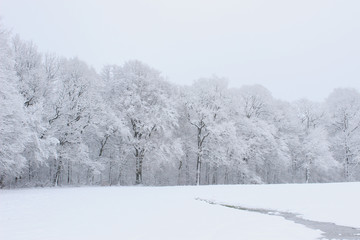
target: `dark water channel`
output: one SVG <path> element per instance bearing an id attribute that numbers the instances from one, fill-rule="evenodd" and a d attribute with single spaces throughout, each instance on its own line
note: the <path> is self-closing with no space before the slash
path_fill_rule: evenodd
<path id="1" fill-rule="evenodd" d="M 267 210 L 269 209 L 251 208 L 247 208 L 239 206 L 224 204 L 202 199 L 197 198 L 196 200 L 200 200 L 210 204 L 217 205 L 239 210 L 253 212 L 274 216 L 279 216 L 285 218 L 285 219 L 305 226 L 309 228 L 322 231 L 323 237 L 320 239 L 339 240 L 360 240 L 360 229 L 346 226 L 337 225 L 333 223 L 327 222 L 322 222 L 309 220 L 301 218 L 298 214 L 286 212 Z"/>

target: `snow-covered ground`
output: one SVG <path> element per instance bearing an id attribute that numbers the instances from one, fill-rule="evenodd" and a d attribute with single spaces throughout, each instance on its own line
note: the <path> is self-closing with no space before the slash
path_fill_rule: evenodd
<path id="1" fill-rule="evenodd" d="M 329 184 L 292 184 L 270 185 L 248 185 L 221 187 L 223 186 L 211 186 L 207 191 L 204 189 L 196 195 L 202 198 L 219 202 L 246 207 L 271 209 L 276 210 L 297 213 L 301 214 L 303 218 L 318 221 L 335 223 L 339 225 L 350 226 L 360 228 L 360 183 L 333 183 Z"/>
<path id="2" fill-rule="evenodd" d="M 320 237 L 321 232 L 309 229 L 304 226 L 288 221 L 281 217 L 243 211 L 205 203 L 194 199 L 199 198 L 246 207 L 263 208 L 300 213 L 305 218 L 320 221 L 326 221 L 349 226 L 360 227 L 360 183 L 342 183 L 344 184 L 264 185 L 217 186 L 183 187 L 100 187 L 0 190 L 0 239 L 53 240 L 108 239 L 169 240 L 174 239 L 195 240 L 210 239 L 283 240 L 312 240 Z"/>

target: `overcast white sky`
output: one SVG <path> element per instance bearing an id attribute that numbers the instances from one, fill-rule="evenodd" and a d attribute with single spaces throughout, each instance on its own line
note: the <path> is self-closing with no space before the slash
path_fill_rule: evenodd
<path id="1" fill-rule="evenodd" d="M 26 40 L 32 40 L 38 45 L 40 50 L 54 52 L 67 57 L 77 56 L 99 70 L 106 64 L 122 64 L 125 60 L 138 59 L 161 71 L 171 81 L 181 84 L 190 84 L 194 79 L 215 75 L 229 78 L 231 86 L 240 86 L 246 84 L 262 84 L 270 90 L 275 97 L 287 100 L 293 100 L 304 97 L 314 100 L 323 100 L 335 87 L 353 87 L 360 90 L 360 0 L 300 0 L 296 1 L 282 0 L 221 0 L 216 1 L 206 0 L 112 0 L 0 0 L 0 14 L 3 24 Z"/>

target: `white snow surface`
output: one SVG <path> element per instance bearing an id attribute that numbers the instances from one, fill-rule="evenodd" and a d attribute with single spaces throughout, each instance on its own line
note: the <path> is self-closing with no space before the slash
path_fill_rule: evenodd
<path id="1" fill-rule="evenodd" d="M 213 186 L 207 191 L 203 191 L 197 195 L 202 198 L 232 205 L 251 208 L 261 208 L 288 212 L 297 213 L 303 218 L 316 221 L 327 222 L 331 222 L 340 225 L 360 228 L 360 183 L 330 183 L 326 184 L 290 184 L 268 185 L 252 185 L 230 186 L 222 188 L 219 186 Z"/>
<path id="2" fill-rule="evenodd" d="M 18 239 L 55 240 L 106 239 L 155 240 L 170 239 L 199 240 L 206 239 L 287 240 L 312 240 L 320 237 L 321 232 L 310 229 L 277 216 L 270 216 L 258 213 L 242 211 L 221 206 L 212 205 L 196 200 L 197 197 L 246 207 L 265 208 L 300 213 L 305 218 L 321 221 L 326 221 L 349 226 L 360 227 L 360 219 L 358 215 L 360 211 L 360 183 L 343 183 L 339 184 L 316 184 L 258 185 L 247 185 L 184 187 L 97 187 L 0 190 L 0 239 L 14 240 Z"/>

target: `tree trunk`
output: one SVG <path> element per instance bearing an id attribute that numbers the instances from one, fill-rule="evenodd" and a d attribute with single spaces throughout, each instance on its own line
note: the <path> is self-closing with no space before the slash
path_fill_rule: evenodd
<path id="1" fill-rule="evenodd" d="M 350 161 L 349 156 L 350 158 L 349 154 L 350 156 L 349 151 L 350 153 L 349 148 L 347 145 L 347 143 L 345 143 L 345 156 L 344 169 L 345 181 L 349 181 L 350 177 L 350 173 L 349 169 Z"/>
<path id="2" fill-rule="evenodd" d="M 305 171 L 306 169 L 306 183 L 309 183 L 311 176 L 311 169 L 312 161 L 310 158 L 309 161 L 307 165 Z"/>
<path id="3" fill-rule="evenodd" d="M 205 163 L 205 184 L 208 185 L 210 184 L 210 171 L 211 171 L 210 167 L 208 163 Z"/>
<path id="4" fill-rule="evenodd" d="M 113 185 L 112 184 L 112 176 L 111 178 L 112 172 L 112 162 L 110 157 L 109 162 L 109 177 L 108 175 L 109 186 Z"/>
<path id="5" fill-rule="evenodd" d="M 118 176 L 117 183 L 118 185 L 122 185 L 121 179 L 122 175 L 122 167 L 120 164 L 118 171 Z"/>
<path id="6" fill-rule="evenodd" d="M 135 184 L 138 185 L 143 183 L 142 180 L 142 169 L 144 154 L 144 149 L 138 150 L 140 149 L 135 149 L 136 167 L 136 172 L 135 170 L 136 175 L 136 179 Z"/>
<path id="7" fill-rule="evenodd" d="M 28 159 L 28 180 L 30 184 L 31 178 L 32 180 L 31 171 L 32 171 L 31 168 L 31 161 L 32 160 Z"/>
<path id="8" fill-rule="evenodd" d="M 201 163 L 202 148 L 201 135 L 202 129 L 200 128 L 198 128 L 197 143 L 198 150 L 197 153 L 197 157 L 196 174 L 196 185 L 200 185 L 201 170 L 201 166 L 202 162 Z"/>
<path id="9" fill-rule="evenodd" d="M 306 179 L 305 178 L 306 181 L 304 182 L 309 183 L 310 173 L 310 171 L 308 167 L 307 167 L 305 171 L 307 171 L 305 173 L 306 177 L 305 175 Z"/>
<path id="10" fill-rule="evenodd" d="M 61 181 L 59 180 L 61 180 L 62 166 L 62 160 L 60 156 L 59 161 L 57 167 L 57 168 L 54 179 L 54 186 L 56 186 L 60 185 Z"/>
<path id="11" fill-rule="evenodd" d="M 187 153 L 186 158 L 185 170 L 186 172 L 186 185 L 190 185 L 191 184 L 190 179 L 190 173 L 188 161 L 188 155 Z"/>
<path id="12" fill-rule="evenodd" d="M 215 165 L 213 173 L 212 182 L 213 185 L 217 184 L 217 168 Z"/>
<path id="13" fill-rule="evenodd" d="M 226 165 L 225 167 L 224 182 L 224 184 L 229 184 L 229 177 L 228 168 Z"/>
<path id="14" fill-rule="evenodd" d="M 196 185 L 200 185 L 200 181 L 201 165 L 201 158 L 200 153 L 198 153 L 197 157 L 197 161 L 196 176 Z"/>
<path id="15" fill-rule="evenodd" d="M 67 173 L 67 184 L 69 185 L 71 182 L 71 164 L 70 160 L 68 160 Z"/>
<path id="16" fill-rule="evenodd" d="M 177 185 L 181 185 L 181 174 L 183 162 L 181 161 L 180 160 L 178 170 Z"/>
<path id="17" fill-rule="evenodd" d="M 0 188 L 3 188 L 4 186 L 3 180 L 4 182 L 4 176 L 2 175 L 0 175 Z"/>
<path id="18" fill-rule="evenodd" d="M 52 173 L 53 175 L 52 170 L 52 164 L 50 164 L 49 167 L 49 182 L 52 183 L 53 179 L 52 180 L 52 176 L 53 178 Z M 54 161 L 54 167 L 56 163 L 56 158 Z"/>

